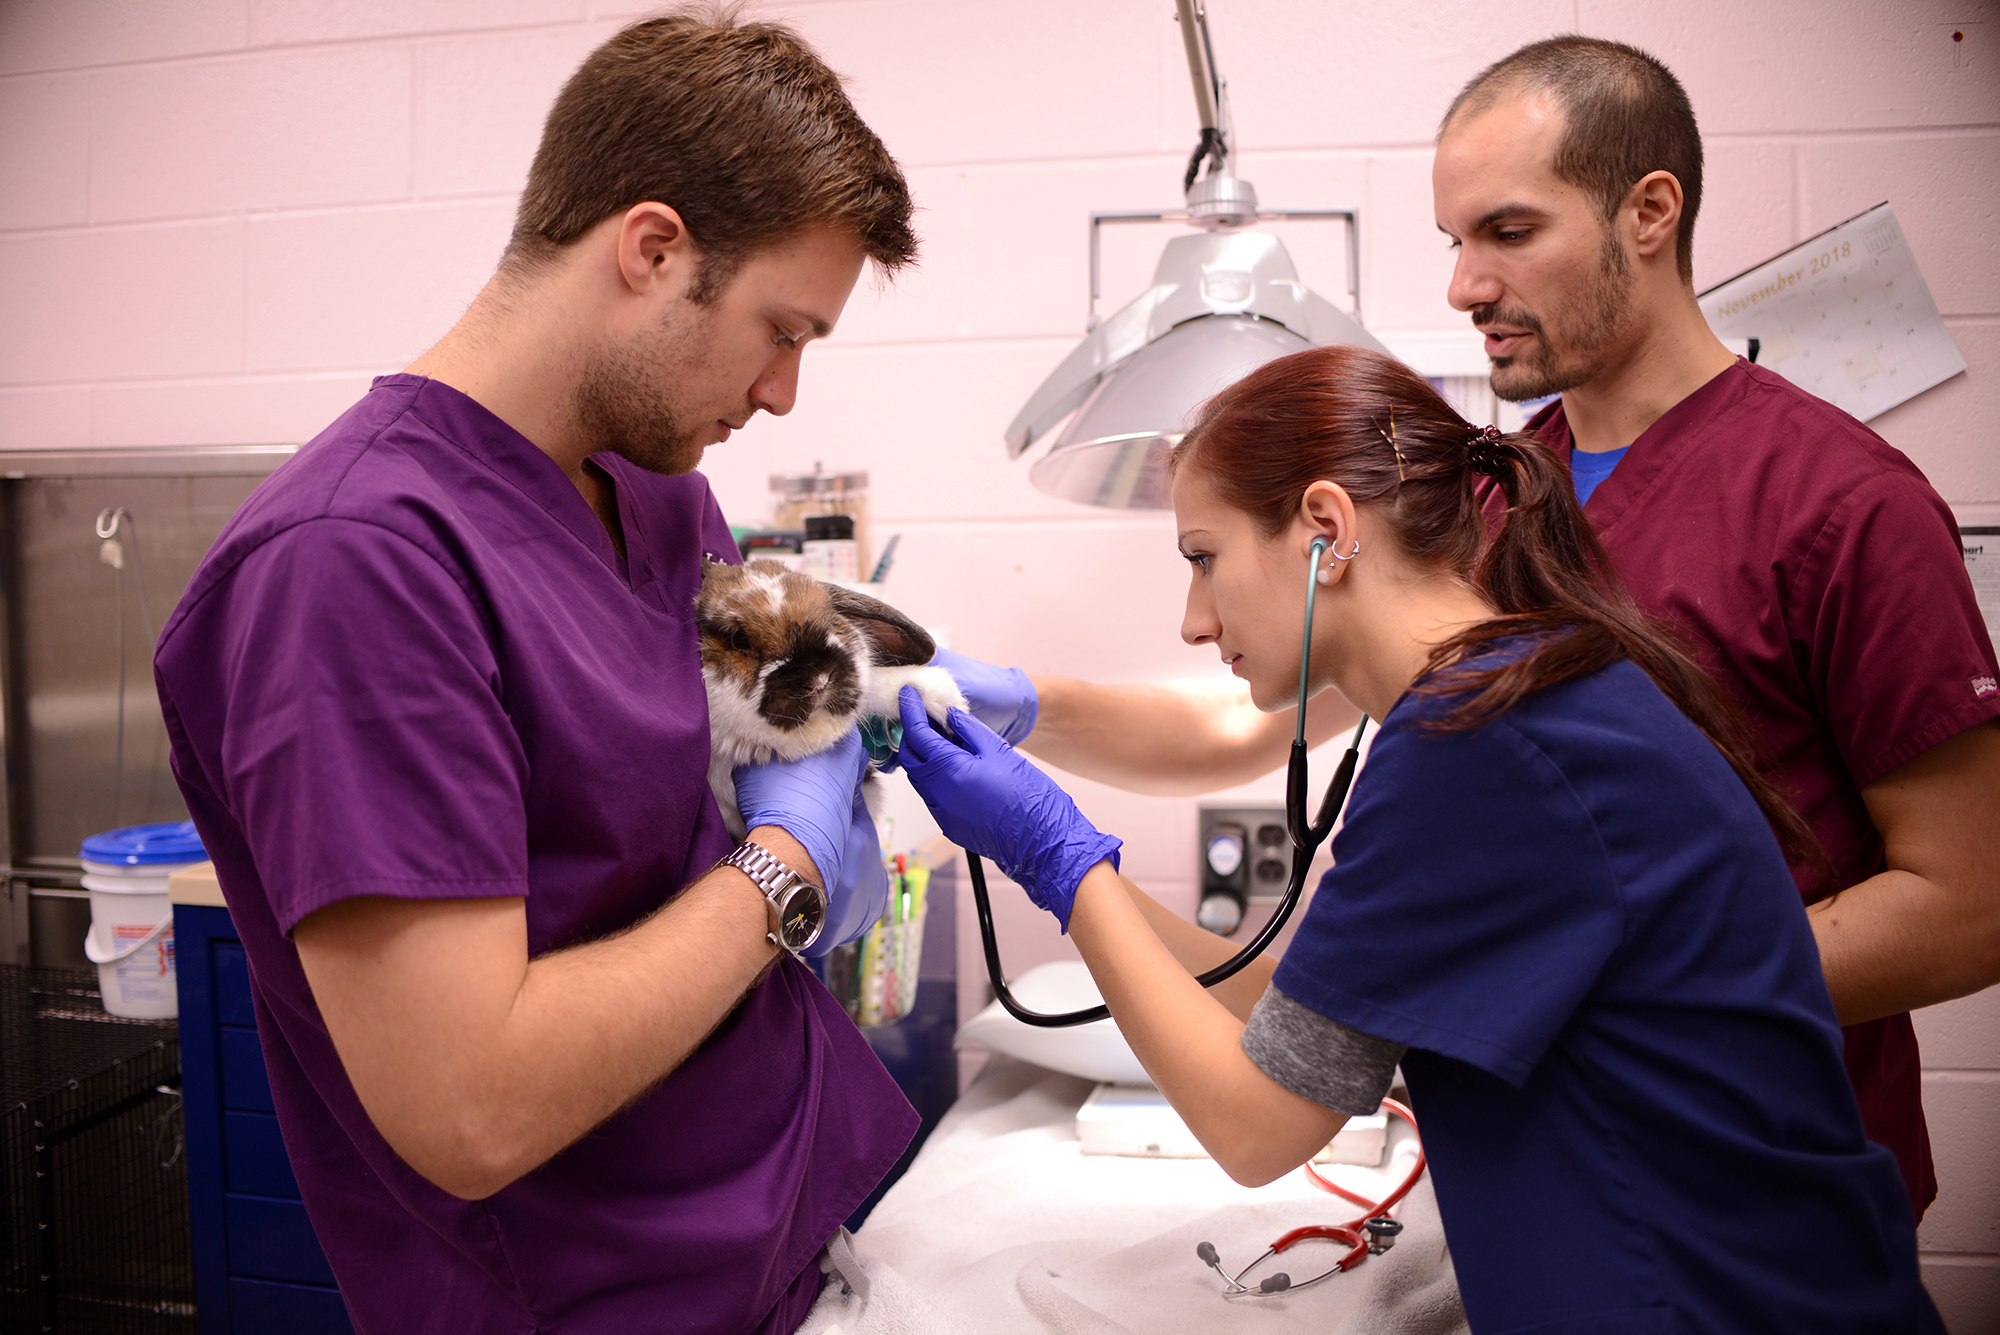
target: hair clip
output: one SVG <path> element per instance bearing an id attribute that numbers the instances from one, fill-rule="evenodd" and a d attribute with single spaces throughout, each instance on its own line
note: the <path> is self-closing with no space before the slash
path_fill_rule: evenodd
<path id="1" fill-rule="evenodd" d="M 1382 433 L 1378 424 L 1378 434 L 1382 434 L 1386 442 L 1390 444 L 1396 458 L 1398 466 L 1398 478 L 1400 483 L 1406 481 L 1405 470 L 1405 462 L 1398 443 L 1392 406 L 1389 413 L 1390 427 L 1388 433 Z"/>

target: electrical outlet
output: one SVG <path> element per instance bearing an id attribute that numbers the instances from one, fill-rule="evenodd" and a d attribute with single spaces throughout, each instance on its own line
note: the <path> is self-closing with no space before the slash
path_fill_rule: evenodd
<path id="1" fill-rule="evenodd" d="M 1282 804 L 1228 806 L 1201 804 L 1198 809 L 1197 879 L 1197 922 L 1220 935 L 1231 935 L 1240 924 L 1246 908 L 1253 903 L 1274 903 L 1283 894 L 1289 870 L 1290 844 Z"/>

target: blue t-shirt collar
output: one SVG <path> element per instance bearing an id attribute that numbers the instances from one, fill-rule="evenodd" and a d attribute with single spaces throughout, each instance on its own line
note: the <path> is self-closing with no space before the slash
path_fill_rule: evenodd
<path id="1" fill-rule="evenodd" d="M 1608 477 L 1631 447 L 1627 446 L 1615 450 L 1600 452 L 1588 452 L 1573 448 L 1570 457 L 1570 472 L 1579 504 L 1586 503 L 1597 486 Z"/>

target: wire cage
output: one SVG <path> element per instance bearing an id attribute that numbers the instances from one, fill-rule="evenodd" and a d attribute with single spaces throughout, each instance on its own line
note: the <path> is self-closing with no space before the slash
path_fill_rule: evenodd
<path id="1" fill-rule="evenodd" d="M 193 1335 L 195 1328 L 193 1267 L 181 1114 L 178 1031 L 173 1021 L 123 1019 L 103 1012 L 95 970 L 0 964 L 0 1175 L 4 1175 L 5 1207 L 0 1212 L 0 1330 L 88 1335 Z"/>

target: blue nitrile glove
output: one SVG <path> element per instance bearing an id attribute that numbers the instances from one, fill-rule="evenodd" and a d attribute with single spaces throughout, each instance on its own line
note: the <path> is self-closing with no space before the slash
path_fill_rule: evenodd
<path id="1" fill-rule="evenodd" d="M 812 957 L 824 956 L 837 947 L 858 939 L 881 917 L 888 904 L 890 886 L 874 821 L 857 789 L 841 860 L 840 882 L 830 893 L 826 923 L 819 937 L 802 953 Z"/>
<path id="2" fill-rule="evenodd" d="M 905 687 L 900 696 L 904 738 L 902 756 L 906 773 L 947 836 L 962 847 L 993 860 L 1040 907 L 1053 913 L 1066 931 L 1077 887 L 1087 871 L 1108 857 L 1116 868 L 1121 841 L 1096 830 L 1059 786 L 983 723 L 963 710 L 952 709 L 947 720 L 959 740 L 944 737 L 932 727 L 915 688 Z"/>
<path id="3" fill-rule="evenodd" d="M 738 806 L 748 830 L 767 824 L 783 828 L 799 841 L 813 862 L 817 880 L 828 889 L 830 902 L 843 874 L 843 851 L 848 844 L 866 758 L 858 731 L 851 730 L 828 750 L 793 761 L 776 760 L 739 766 L 734 771 Z"/>
<path id="4" fill-rule="evenodd" d="M 1017 745 L 1028 737 L 1036 723 L 1039 705 L 1038 696 L 1027 675 L 1019 668 L 1002 668 L 941 648 L 933 658 L 932 665 L 944 668 L 955 680 L 966 697 L 972 714 L 1007 742 Z"/>

